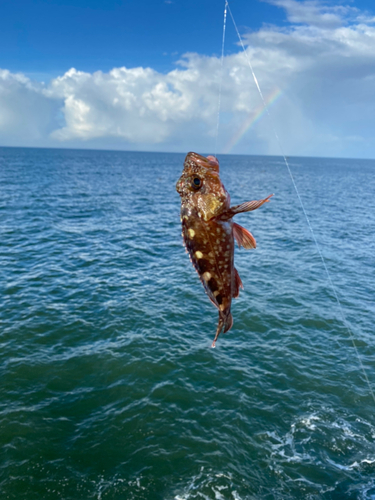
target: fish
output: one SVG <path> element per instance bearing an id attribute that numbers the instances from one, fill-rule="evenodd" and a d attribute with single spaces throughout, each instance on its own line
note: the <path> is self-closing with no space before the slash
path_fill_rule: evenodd
<path id="1" fill-rule="evenodd" d="M 256 249 L 256 241 L 254 237 L 249 231 L 233 221 L 233 217 L 240 213 L 253 211 L 269 201 L 273 194 L 262 200 L 249 201 L 235 206 L 230 207 L 230 196 L 220 179 L 219 170 L 219 160 L 214 156 L 203 156 L 190 151 L 185 158 L 182 174 L 176 184 L 176 189 L 181 198 L 181 220 L 183 241 L 192 263 L 198 274 L 207 295 L 212 303 L 218 310 L 219 318 L 216 332 L 212 347 L 214 347 L 221 332 L 227 333 L 233 325 L 233 319 L 231 311 L 232 298 L 237 298 L 243 285 L 238 272 L 234 265 L 234 240 L 237 240 L 238 246 L 247 249 Z"/>

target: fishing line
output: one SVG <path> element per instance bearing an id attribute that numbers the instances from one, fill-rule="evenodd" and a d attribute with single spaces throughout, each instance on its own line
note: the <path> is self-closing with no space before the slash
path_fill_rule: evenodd
<path id="1" fill-rule="evenodd" d="M 224 12 L 223 31 L 222 40 L 221 63 L 220 74 L 219 95 L 218 99 L 217 116 L 217 121 L 216 134 L 214 155 L 216 158 L 217 152 L 217 148 L 219 129 L 220 116 L 221 102 L 222 87 L 223 77 L 223 70 L 224 52 L 225 38 L 226 26 L 227 14 L 228 0 L 225 1 Z"/>
<path id="2" fill-rule="evenodd" d="M 310 231 L 327 276 L 329 284 L 338 305 L 342 322 L 348 333 L 351 341 L 356 353 L 357 358 L 372 397 L 375 403 L 375 396 L 357 347 L 355 341 L 354 336 L 344 314 L 342 306 L 334 284 L 324 258 L 308 216 L 294 178 L 288 162 L 283 150 L 282 145 L 274 125 L 274 123 L 254 71 L 251 61 L 245 48 L 241 36 L 239 32 L 229 5 L 228 1 L 226 0 L 225 7 L 225 21 L 226 19 L 226 10 L 228 10 L 241 45 L 246 58 L 256 86 L 275 136 L 282 156 L 295 190 Z M 222 50 L 224 50 L 224 44 L 225 26 L 224 24 Z M 221 91 L 221 82 L 220 84 L 220 93 Z M 221 95 L 218 102 L 220 102 Z"/>

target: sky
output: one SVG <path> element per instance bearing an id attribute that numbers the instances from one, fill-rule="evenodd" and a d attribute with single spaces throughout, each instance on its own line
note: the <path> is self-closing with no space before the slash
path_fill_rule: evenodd
<path id="1" fill-rule="evenodd" d="M 193 151 L 214 154 L 258 154 L 279 155 L 282 149 L 287 156 L 306 156 L 375 158 L 375 6 L 371 0 L 229 0 L 229 6 L 245 49 L 241 46 L 231 15 L 227 13 L 224 52 L 221 59 L 225 0 L 211 0 L 14 0 L 0 5 L 0 146 L 51 147 L 182 152 Z M 254 71 L 263 95 L 263 101 L 259 94 L 250 66 Z"/>

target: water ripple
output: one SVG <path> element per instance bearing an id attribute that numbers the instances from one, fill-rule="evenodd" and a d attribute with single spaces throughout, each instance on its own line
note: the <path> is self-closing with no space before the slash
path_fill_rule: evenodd
<path id="1" fill-rule="evenodd" d="M 375 494 L 375 436 L 374 405 L 318 255 L 282 162 L 277 158 L 232 156 L 221 159 L 223 180 L 235 203 L 276 193 L 269 206 L 238 219 L 253 232 L 259 244 L 255 252 L 236 251 L 236 264 L 246 289 L 233 304 L 234 328 L 220 338 L 216 349 L 209 349 L 218 319 L 182 247 L 179 223 L 179 200 L 173 186 L 181 170 L 184 155 L 1 148 L 0 153 L 0 247 L 1 401 L 0 405 L 1 441 L 0 491 L 6 499 L 171 499 L 373 499 Z M 375 163 L 368 161 L 308 159 L 289 160 L 363 362 L 373 387 L 374 320 L 373 281 Z"/>

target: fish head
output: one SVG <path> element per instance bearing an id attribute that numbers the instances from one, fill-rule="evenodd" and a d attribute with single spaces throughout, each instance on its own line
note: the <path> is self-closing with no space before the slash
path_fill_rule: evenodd
<path id="1" fill-rule="evenodd" d="M 191 210 L 195 209 L 200 217 L 207 221 L 219 215 L 230 206 L 230 197 L 221 180 L 219 174 L 219 161 L 213 156 L 205 157 L 193 152 L 189 152 L 185 158 L 183 171 L 181 176 L 177 182 L 176 188 L 182 199 L 182 206 Z"/>

